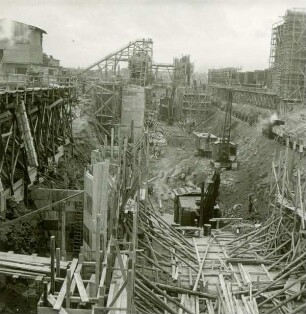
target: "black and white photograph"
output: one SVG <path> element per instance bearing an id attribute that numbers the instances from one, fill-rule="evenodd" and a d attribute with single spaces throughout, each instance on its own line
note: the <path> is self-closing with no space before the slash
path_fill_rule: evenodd
<path id="1" fill-rule="evenodd" d="M 306 0 L 0 0 L 0 314 L 306 314 L 306 4 Z"/>

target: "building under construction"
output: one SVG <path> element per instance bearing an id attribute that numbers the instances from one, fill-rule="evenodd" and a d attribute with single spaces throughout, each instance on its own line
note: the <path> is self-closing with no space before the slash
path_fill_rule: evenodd
<path id="1" fill-rule="evenodd" d="M 272 90 L 281 97 L 283 102 L 289 105 L 292 104 L 299 104 L 303 103 L 305 92 L 305 67 L 306 49 L 305 45 L 306 37 L 306 10 L 288 10 L 283 18 L 281 22 L 274 24 L 272 28 L 270 62 L 270 67 L 272 75 Z"/>
<path id="2" fill-rule="evenodd" d="M 0 234 L 0 313 L 125 314 L 241 314 L 304 313 L 306 306 L 305 246 L 306 196 L 305 132 L 306 112 L 301 108 L 281 117 L 287 122 L 274 123 L 284 106 L 301 104 L 305 99 L 305 38 L 306 20 L 304 10 L 288 10 L 282 23 L 273 26 L 270 71 L 243 72 L 234 67 L 209 70 L 208 84 L 202 85 L 194 79 L 192 58 L 188 54 L 167 63 L 160 63 L 153 59 L 153 40 L 149 38 L 136 39 L 99 59 L 72 77 L 57 75 L 46 76 L 25 74 L 21 80 L 10 80 L 10 76 L 3 76 L 0 82 L 0 200 L 1 207 Z M 263 134 L 258 126 L 264 118 L 270 123 L 273 140 Z M 272 88 L 265 82 L 271 70 Z"/>

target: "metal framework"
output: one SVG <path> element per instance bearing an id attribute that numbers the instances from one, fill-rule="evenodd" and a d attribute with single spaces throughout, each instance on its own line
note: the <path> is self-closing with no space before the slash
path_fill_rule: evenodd
<path id="1" fill-rule="evenodd" d="M 153 43 L 152 39 L 138 39 L 130 43 L 118 50 L 109 54 L 108 55 L 92 64 L 83 70 L 82 74 L 83 74 L 97 67 L 98 67 L 99 71 L 99 76 L 100 80 L 105 81 L 116 81 L 120 80 L 120 62 L 128 62 L 129 74 L 127 80 L 130 83 L 142 86 L 145 86 L 149 84 L 152 78 L 152 67 L 153 47 Z"/>
<path id="2" fill-rule="evenodd" d="M 187 117 L 189 116 L 193 120 L 196 116 L 202 119 L 203 118 L 203 114 L 208 110 L 211 104 L 211 101 L 208 96 L 204 90 L 199 88 L 196 86 L 192 87 L 187 88 L 187 87 L 178 90 L 178 93 L 181 93 L 180 98 L 181 108 L 178 108 L 178 114 L 180 114 L 180 117 Z"/>
<path id="3" fill-rule="evenodd" d="M 185 55 L 180 58 L 175 58 L 174 61 L 175 70 L 174 73 L 174 78 L 176 86 L 190 86 L 191 82 L 191 78 L 193 71 L 193 65 L 190 61 L 190 57 L 189 55 Z"/>
<path id="4" fill-rule="evenodd" d="M 280 97 L 274 93 L 267 91 L 238 88 L 232 87 L 233 97 L 233 103 L 242 104 L 248 104 L 254 106 L 271 110 L 277 110 L 280 104 Z M 207 85 L 207 91 L 211 98 L 215 101 L 225 101 L 227 98 L 227 91 L 228 87 L 221 85 Z"/>
<path id="5" fill-rule="evenodd" d="M 270 67 L 272 74 L 272 90 L 280 96 L 284 102 L 291 103 L 303 103 L 305 92 L 305 78 L 306 74 L 305 70 L 306 60 L 306 10 L 300 9 L 295 9 L 291 10 L 288 10 L 282 21 L 273 25 L 272 29 L 270 58 Z"/>
<path id="6" fill-rule="evenodd" d="M 209 69 L 208 74 L 208 84 L 216 84 L 229 85 L 240 84 L 239 79 L 238 72 L 241 68 L 228 67 L 227 68 L 213 69 Z"/>
<path id="7" fill-rule="evenodd" d="M 154 81 L 154 85 L 157 86 L 171 85 L 171 82 L 173 82 L 175 69 L 175 65 L 174 64 L 154 63 L 152 65 L 152 73 Z"/>

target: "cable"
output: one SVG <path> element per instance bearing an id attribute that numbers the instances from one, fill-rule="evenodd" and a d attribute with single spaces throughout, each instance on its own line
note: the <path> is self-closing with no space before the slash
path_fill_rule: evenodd
<path id="1" fill-rule="evenodd" d="M 56 202 L 38 209 L 29 213 L 19 217 L 13 220 L 7 221 L 0 224 L 0 227 L 12 224 L 19 221 L 31 216 L 42 212 L 59 203 L 67 200 L 83 193 L 84 193 L 84 190 L 82 190 L 82 191 L 70 196 L 60 200 Z"/>

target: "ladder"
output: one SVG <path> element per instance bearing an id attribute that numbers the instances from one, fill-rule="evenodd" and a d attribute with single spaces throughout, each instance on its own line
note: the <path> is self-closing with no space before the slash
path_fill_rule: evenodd
<path id="1" fill-rule="evenodd" d="M 83 202 L 80 201 L 75 203 L 74 221 L 73 236 L 73 255 L 76 256 L 78 255 L 80 251 L 80 247 L 82 246 L 83 238 Z"/>

